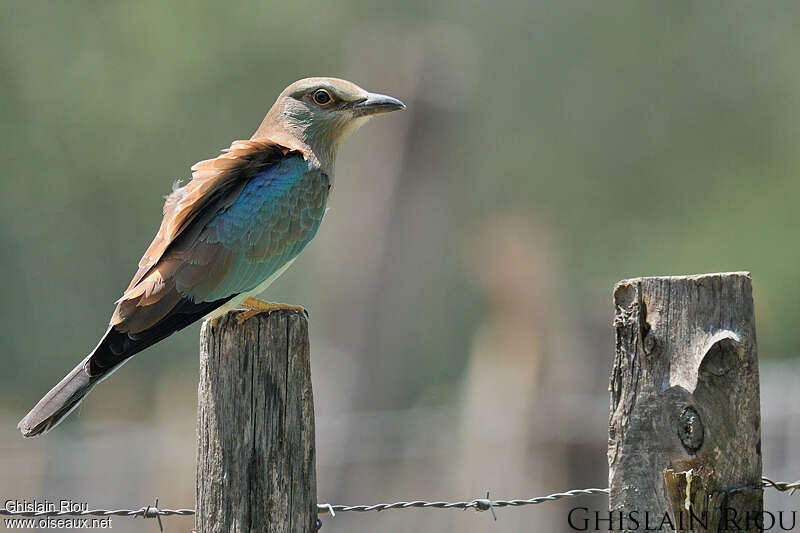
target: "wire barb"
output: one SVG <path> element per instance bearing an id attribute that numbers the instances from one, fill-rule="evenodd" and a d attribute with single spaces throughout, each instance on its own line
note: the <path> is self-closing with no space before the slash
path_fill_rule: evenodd
<path id="1" fill-rule="evenodd" d="M 489 510 L 493 517 L 494 521 L 497 521 L 497 516 L 495 512 L 493 503 L 490 499 L 490 491 L 487 490 L 485 499 L 474 500 L 475 506 L 476 511 L 484 511 Z"/>
<path id="2" fill-rule="evenodd" d="M 153 506 L 147 505 L 144 509 L 141 516 L 144 518 L 151 518 L 155 517 L 157 519 L 159 527 L 161 532 L 163 532 L 163 524 L 161 519 L 160 512 L 158 506 L 159 497 L 155 497 L 154 504 Z"/>

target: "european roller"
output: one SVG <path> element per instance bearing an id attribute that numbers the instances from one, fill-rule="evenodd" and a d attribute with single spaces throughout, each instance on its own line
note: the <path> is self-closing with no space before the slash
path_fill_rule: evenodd
<path id="1" fill-rule="evenodd" d="M 48 432 L 70 413 L 93 388 L 135 354 L 202 318 L 220 315 L 230 310 L 244 310 L 238 316 L 240 322 L 260 313 L 281 309 L 303 311 L 298 307 L 259 301 L 253 298 L 285 271 L 315 235 L 324 215 L 339 148 L 344 139 L 372 116 L 405 108 L 402 102 L 389 96 L 368 92 L 351 82 L 333 78 L 307 78 L 291 84 L 279 96 L 250 140 L 236 140 L 219 156 L 192 165 L 192 178 L 183 187 L 176 187 L 166 199 L 160 229 L 138 264 L 138 270 L 117 303 L 107 330 L 91 353 L 38 402 L 17 426 L 26 438 Z"/>

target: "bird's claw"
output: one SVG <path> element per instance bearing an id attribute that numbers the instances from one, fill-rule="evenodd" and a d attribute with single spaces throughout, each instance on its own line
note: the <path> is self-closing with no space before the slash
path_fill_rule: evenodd
<path id="1" fill-rule="evenodd" d="M 269 314 L 276 311 L 287 311 L 301 313 L 307 318 L 310 316 L 308 312 L 303 306 L 280 303 L 265 302 L 254 298 L 247 298 L 240 306 L 240 311 L 236 316 L 237 323 L 241 325 L 246 321 L 255 316 L 261 314 Z"/>

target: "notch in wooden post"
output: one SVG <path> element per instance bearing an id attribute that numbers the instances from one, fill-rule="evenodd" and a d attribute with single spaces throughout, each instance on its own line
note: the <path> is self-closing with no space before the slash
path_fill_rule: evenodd
<path id="1" fill-rule="evenodd" d="M 616 353 L 610 380 L 611 401 L 608 451 L 611 512 L 621 511 L 626 518 L 634 510 L 641 521 L 646 513 L 666 532 L 683 520 L 683 530 L 712 531 L 731 529 L 758 531 L 757 522 L 745 520 L 762 512 L 759 378 L 751 282 L 749 273 L 724 273 L 693 276 L 641 278 L 620 281 L 614 289 Z M 691 512 L 707 521 L 687 523 Z M 673 524 L 661 523 L 666 512 Z"/>

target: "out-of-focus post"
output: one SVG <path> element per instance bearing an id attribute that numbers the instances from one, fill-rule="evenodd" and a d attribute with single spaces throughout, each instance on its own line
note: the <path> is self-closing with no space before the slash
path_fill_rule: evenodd
<path id="1" fill-rule="evenodd" d="M 200 347 L 200 379 L 198 389 L 198 440 L 196 494 L 196 528 L 199 533 L 244 533 L 255 532 L 308 533 L 316 530 L 317 509 L 316 503 L 315 448 L 314 416 L 307 319 L 298 313 L 276 312 L 269 315 L 258 315 L 238 325 L 234 312 L 203 324 Z"/>

